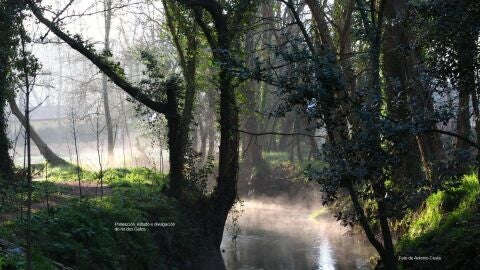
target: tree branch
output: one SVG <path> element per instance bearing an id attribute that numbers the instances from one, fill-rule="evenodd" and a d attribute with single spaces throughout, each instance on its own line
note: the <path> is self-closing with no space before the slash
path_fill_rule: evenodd
<path id="1" fill-rule="evenodd" d="M 305 26 L 301 20 L 291 0 L 279 0 L 283 3 L 284 3 L 291 12 L 295 19 L 296 23 L 300 29 L 307 45 L 312 53 L 313 54 L 315 54 L 316 50 L 310 37 L 305 27 Z"/>
<path id="2" fill-rule="evenodd" d="M 250 132 L 243 130 L 237 130 L 238 132 L 253 136 L 260 136 L 271 135 L 290 136 L 303 136 L 317 138 L 326 138 L 326 136 L 322 135 L 315 135 L 304 133 L 297 132 L 291 133 L 273 132 L 268 132 L 256 133 Z"/>
<path id="3" fill-rule="evenodd" d="M 334 51 L 334 43 L 330 33 L 330 31 L 328 27 L 328 24 L 325 18 L 326 16 L 317 0 L 306 0 L 306 2 L 312 14 L 315 23 L 320 35 L 322 42 L 326 47 L 332 51 Z"/>
<path id="4" fill-rule="evenodd" d="M 226 27 L 228 24 L 226 15 L 223 13 L 224 9 L 220 3 L 215 0 L 175 0 L 178 2 L 185 5 L 193 8 L 196 7 L 200 7 L 208 11 L 212 17 L 216 28 L 219 33 L 226 33 L 227 31 Z"/>
<path id="5" fill-rule="evenodd" d="M 202 10 L 197 8 L 194 8 L 193 11 L 195 16 L 195 20 L 202 30 L 204 34 L 211 49 L 216 50 L 217 46 L 217 43 L 212 33 L 212 31 L 208 26 L 203 20 L 202 15 Z"/>
<path id="6" fill-rule="evenodd" d="M 385 258 L 385 249 L 383 245 L 377 240 L 363 209 L 354 188 L 351 180 L 346 180 L 346 187 L 349 193 L 353 203 L 355 212 L 359 219 L 359 221 L 364 230 L 367 237 L 370 242 L 378 252 L 382 259 Z"/>
<path id="7" fill-rule="evenodd" d="M 91 61 L 96 66 L 118 86 L 126 92 L 133 98 L 156 112 L 161 113 L 166 115 L 170 113 L 167 104 L 155 101 L 143 93 L 142 89 L 136 87 L 129 82 L 122 76 L 117 73 L 114 68 L 115 64 L 87 47 L 79 41 L 71 37 L 51 21 L 44 17 L 40 8 L 36 6 L 32 0 L 24 0 L 36 18 L 57 36 L 68 44 L 72 48 L 77 51 Z"/>
<path id="8" fill-rule="evenodd" d="M 442 134 L 451 136 L 462 140 L 466 142 L 476 149 L 480 150 L 480 145 L 479 145 L 473 141 L 456 133 L 438 129 L 425 129 L 427 130 L 423 130 L 423 132 L 434 132 Z"/>
<path id="9" fill-rule="evenodd" d="M 186 69 L 187 71 L 186 65 L 186 61 L 185 54 L 180 42 L 174 23 L 174 18 L 172 15 L 166 0 L 162 0 L 162 3 L 164 7 L 164 11 L 168 28 L 169 28 L 173 43 L 177 50 L 181 66 L 185 73 Z"/>

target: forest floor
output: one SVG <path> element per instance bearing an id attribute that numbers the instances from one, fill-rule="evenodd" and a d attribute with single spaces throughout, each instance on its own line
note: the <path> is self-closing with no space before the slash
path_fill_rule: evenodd
<path id="1" fill-rule="evenodd" d="M 18 247 L 26 247 L 26 229 L 29 225 L 33 241 L 34 264 L 36 269 L 59 269 L 54 266 L 55 262 L 80 269 L 185 269 L 185 264 L 205 250 L 198 221 L 201 214 L 192 204 L 186 205 L 166 196 L 167 177 L 160 172 L 145 168 L 125 168 L 109 169 L 103 172 L 104 196 L 100 196 L 100 186 L 98 182 L 98 173 L 84 170 L 80 173 L 83 199 L 79 199 L 78 177 L 79 173 L 71 167 L 49 168 L 47 180 L 38 178 L 33 181 L 32 203 L 33 212 L 31 223 L 27 224 L 25 217 L 25 204 L 26 192 L 22 189 L 9 195 L 0 226 L 0 238 Z M 0 255 L 0 269 L 25 269 L 25 257 L 12 252 Z M 140 224 L 169 224 L 171 225 L 155 227 Z M 116 224 L 136 224 L 130 226 Z"/>
<path id="2" fill-rule="evenodd" d="M 38 196 L 34 196 L 31 208 L 33 213 L 37 212 L 44 209 L 61 205 L 76 197 L 79 197 L 81 188 L 81 194 L 84 199 L 95 198 L 101 196 L 101 185 L 96 181 L 86 181 L 81 183 L 81 187 L 80 189 L 77 182 L 65 181 L 46 182 L 45 179 L 37 178 L 34 181 L 34 185 L 39 187 L 39 192 Z M 15 219 L 22 216 L 26 211 L 26 206 L 24 205 L 22 209 L 11 209 L 10 211 L 6 211 L 0 214 L 0 222 L 2 222 Z M 110 186 L 103 184 L 103 195 L 111 195 L 113 190 Z M 42 186 L 44 186 L 45 190 L 42 190 Z"/>

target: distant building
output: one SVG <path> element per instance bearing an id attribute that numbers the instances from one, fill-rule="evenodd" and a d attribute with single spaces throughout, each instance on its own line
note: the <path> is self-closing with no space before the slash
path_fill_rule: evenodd
<path id="1" fill-rule="evenodd" d="M 66 111 L 67 113 L 66 106 L 40 106 L 31 112 L 30 119 L 31 124 L 34 129 L 53 128 L 57 128 L 62 125 L 66 125 L 68 122 Z"/>
<path id="2" fill-rule="evenodd" d="M 66 112 L 67 108 L 63 106 L 49 106 L 43 105 L 33 109 L 30 115 L 30 123 L 32 128 L 48 143 L 58 143 L 63 140 L 63 138 L 68 130 L 68 118 Z M 11 139 L 13 139 L 22 127 L 20 122 L 12 113 L 9 120 L 9 127 Z M 24 113 L 24 108 L 19 109 Z"/>

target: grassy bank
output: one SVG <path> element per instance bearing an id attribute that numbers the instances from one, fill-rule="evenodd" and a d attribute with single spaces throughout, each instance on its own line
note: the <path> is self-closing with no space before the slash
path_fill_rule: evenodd
<path id="1" fill-rule="evenodd" d="M 395 247 L 400 269 L 480 269 L 480 187 L 476 175 L 467 175 L 462 178 L 460 182 L 456 182 L 449 187 L 427 196 L 417 208 L 408 210 L 401 220 L 396 220 L 391 223 L 393 233 L 399 237 Z M 336 202 L 328 207 L 329 215 L 333 213 L 353 211 L 348 194 L 341 194 Z M 312 219 L 324 215 L 326 207 L 312 213 Z M 371 212 L 375 212 L 374 203 L 366 203 L 365 210 Z M 361 226 L 353 226 L 352 231 L 356 233 L 363 233 Z M 380 232 L 377 224 L 371 221 L 372 226 L 376 232 Z M 372 259 L 373 265 L 378 260 L 378 256 Z"/>
<path id="2" fill-rule="evenodd" d="M 166 187 L 166 177 L 148 169 L 140 168 L 137 169 L 114 169 L 106 171 L 103 178 L 112 191 L 104 197 L 94 196 L 83 198 L 73 197 L 50 210 L 42 209 L 34 214 L 32 220 L 32 233 L 35 253 L 34 260 L 35 269 L 55 269 L 51 260 L 78 269 L 183 269 L 182 264 L 203 250 L 200 228 L 195 210 L 163 194 Z M 0 228 L 0 237 L 20 247 L 26 247 L 25 231 L 26 227 L 25 218 L 5 221 Z M 20 249 L 7 255 L 3 254 L 0 261 L 1 269 L 24 269 L 25 262 L 21 254 L 24 252 Z M 72 171 L 52 170 L 51 179 L 58 182 L 62 177 L 69 181 Z M 124 226 L 119 223 L 135 223 L 136 226 Z M 88 171 L 88 176 L 94 174 Z"/>
<path id="3" fill-rule="evenodd" d="M 397 248 L 399 256 L 408 258 L 399 258 L 403 269 L 477 269 L 480 265 L 480 212 L 479 185 L 475 175 L 465 176 L 459 186 L 436 192 L 428 197 L 423 206 L 416 211 L 409 214 L 401 221 L 407 225 L 407 229 L 397 244 Z"/>

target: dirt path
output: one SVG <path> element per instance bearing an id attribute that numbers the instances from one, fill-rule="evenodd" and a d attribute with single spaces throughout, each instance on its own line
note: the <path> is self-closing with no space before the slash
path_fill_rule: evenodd
<path id="1" fill-rule="evenodd" d="M 82 196 L 89 197 L 101 196 L 101 189 L 100 184 L 99 184 L 92 182 L 84 182 L 86 183 L 81 183 L 81 186 Z M 79 196 L 80 192 L 79 191 L 78 183 L 76 182 L 59 182 L 54 184 L 62 188 L 64 194 L 72 196 Z M 108 186 L 104 185 L 103 188 L 104 195 L 108 195 L 112 193 L 112 188 Z"/>

